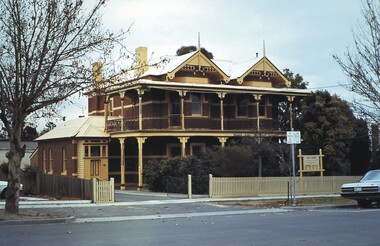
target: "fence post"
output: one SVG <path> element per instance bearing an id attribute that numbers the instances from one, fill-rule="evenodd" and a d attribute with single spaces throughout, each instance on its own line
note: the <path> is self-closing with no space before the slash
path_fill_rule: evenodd
<path id="1" fill-rule="evenodd" d="M 97 183 L 96 178 L 91 179 L 93 180 L 93 203 L 96 203 L 98 201 L 97 190 Z"/>
<path id="2" fill-rule="evenodd" d="M 111 178 L 110 180 L 111 192 L 110 190 L 111 193 L 111 197 L 113 203 L 115 200 L 114 185 L 114 178 Z"/>
<path id="3" fill-rule="evenodd" d="M 212 174 L 209 174 L 209 197 L 212 198 L 213 196 L 213 192 L 212 194 L 213 188 L 213 178 Z"/>
<path id="4" fill-rule="evenodd" d="M 189 173 L 188 178 L 188 199 L 192 199 L 192 177 Z"/>

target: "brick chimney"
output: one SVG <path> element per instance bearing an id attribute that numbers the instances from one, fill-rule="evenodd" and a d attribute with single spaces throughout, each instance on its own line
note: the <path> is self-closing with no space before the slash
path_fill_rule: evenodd
<path id="1" fill-rule="evenodd" d="M 102 62 L 96 62 L 92 64 L 92 77 L 93 87 L 91 92 L 87 94 L 88 100 L 88 115 L 104 115 L 104 107 L 105 95 L 100 90 L 102 86 L 103 82 L 102 66 Z"/>

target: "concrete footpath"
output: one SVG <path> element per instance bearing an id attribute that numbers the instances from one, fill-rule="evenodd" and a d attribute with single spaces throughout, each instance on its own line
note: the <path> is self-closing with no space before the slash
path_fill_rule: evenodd
<path id="1" fill-rule="evenodd" d="M 203 196 L 196 196 L 192 199 L 187 199 L 185 196 L 172 194 L 149 192 L 125 191 L 115 191 L 115 203 L 101 203 L 95 204 L 88 200 L 52 200 L 29 197 L 22 197 L 20 200 L 19 212 L 21 216 L 13 217 L 0 217 L 0 226 L 9 225 L 41 224 L 46 223 L 86 223 L 141 220 L 148 220 L 159 219 L 164 220 L 180 218 L 187 218 L 205 216 L 240 215 L 242 214 L 263 213 L 280 213 L 293 211 L 295 209 L 291 207 L 275 208 L 255 208 L 235 205 L 233 204 L 242 201 L 284 200 L 288 197 L 280 196 L 250 197 L 238 198 L 210 198 Z M 312 196 L 298 196 L 298 198 L 313 197 L 334 197 L 340 195 L 316 195 Z M 5 201 L 0 199 L 0 214 L 4 209 Z M 217 202 L 230 202 L 228 206 Z"/>

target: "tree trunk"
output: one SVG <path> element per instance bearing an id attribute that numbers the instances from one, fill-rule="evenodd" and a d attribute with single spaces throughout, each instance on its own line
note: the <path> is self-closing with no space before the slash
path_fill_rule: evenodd
<path id="1" fill-rule="evenodd" d="M 25 146 L 21 147 L 21 134 L 15 134 L 9 139 L 10 145 L 10 149 L 6 156 L 8 159 L 8 185 L 7 189 L 6 196 L 5 212 L 11 214 L 18 214 L 19 206 L 20 189 L 21 167 L 21 161 L 25 153 Z"/>

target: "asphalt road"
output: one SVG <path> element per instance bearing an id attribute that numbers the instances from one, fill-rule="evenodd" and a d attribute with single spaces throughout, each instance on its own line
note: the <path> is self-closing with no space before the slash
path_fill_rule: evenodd
<path id="1" fill-rule="evenodd" d="M 115 222 L 83 223 L 7 226 L 0 226 L 0 245 L 86 245 L 255 245 L 364 245 L 379 245 L 380 237 L 378 227 L 380 219 L 380 208 L 362 209 L 354 206 L 335 208 L 331 207 L 325 208 L 309 208 L 308 210 L 300 209 L 285 211 L 271 211 L 255 213 L 244 213 L 244 211 L 252 211 L 252 209 L 233 207 L 218 206 L 206 204 L 198 205 L 198 209 L 193 204 L 188 207 L 188 217 L 163 217 L 159 219 L 146 219 Z M 175 213 L 179 208 L 162 207 L 150 208 L 152 213 L 157 212 L 164 214 Z M 215 216 L 211 215 L 211 211 L 228 212 L 227 211 L 241 211 L 241 214 L 227 215 L 229 214 Z M 200 216 L 191 216 L 195 208 L 199 211 Z M 142 206 L 141 210 L 148 209 Z M 187 208 L 182 206 L 182 210 Z"/>

